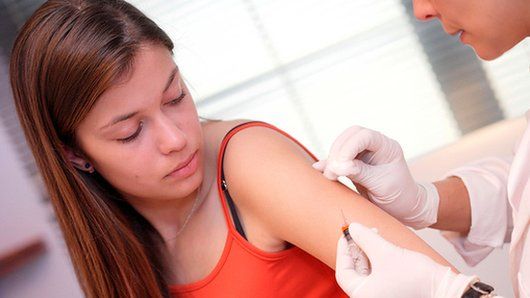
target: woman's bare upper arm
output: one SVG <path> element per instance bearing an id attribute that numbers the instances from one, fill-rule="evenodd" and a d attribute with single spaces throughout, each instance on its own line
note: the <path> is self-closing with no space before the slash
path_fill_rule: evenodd
<path id="1" fill-rule="evenodd" d="M 369 227 L 376 227 L 381 235 L 388 240 L 400 246 L 424 253 L 440 263 L 447 265 L 450 264 L 438 254 L 414 233 L 399 222 L 342 184 L 328 180 L 320 173 L 311 167 L 312 158 L 290 139 L 271 129 L 263 127 L 252 127 L 241 131 L 232 138 L 225 153 L 224 170 L 231 194 L 239 209 L 253 216 L 276 237 L 299 247 L 334 268 L 337 241 L 340 236 L 343 222 L 341 209 L 349 220 L 361 223 Z"/>

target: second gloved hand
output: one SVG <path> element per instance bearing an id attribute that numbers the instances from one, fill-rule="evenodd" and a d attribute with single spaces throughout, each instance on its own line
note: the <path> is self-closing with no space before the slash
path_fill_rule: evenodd
<path id="1" fill-rule="evenodd" d="M 403 155 L 402 149 L 398 143 L 378 132 L 358 126 L 353 126 L 344 131 L 334 142 L 327 159 L 315 163 L 313 167 L 322 172 L 328 179 L 335 180 L 340 176 L 345 176 L 354 182 L 361 194 L 369 199 L 381 208 L 405 224 L 417 229 L 423 228 L 434 224 L 437 218 L 439 199 L 436 188 L 431 183 L 418 184 L 413 180 Z"/>
<path id="2" fill-rule="evenodd" d="M 475 276 L 469 276 L 455 273 L 449 268 L 439 264 L 422 254 L 399 247 L 387 241 L 372 230 L 359 224 L 353 223 L 349 227 L 349 232 L 353 239 L 366 254 L 371 261 L 371 274 L 367 276 L 358 274 L 354 269 L 354 262 L 348 250 L 348 245 L 344 237 L 340 238 L 337 246 L 336 275 L 337 282 L 349 297 L 362 297 L 429 298 L 461 297 L 470 284 L 478 280 Z"/>

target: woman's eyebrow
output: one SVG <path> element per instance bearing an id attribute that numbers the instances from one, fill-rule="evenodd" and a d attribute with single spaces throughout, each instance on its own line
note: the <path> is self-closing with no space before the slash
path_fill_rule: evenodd
<path id="1" fill-rule="evenodd" d="M 165 87 L 162 93 L 165 93 L 169 88 L 171 84 L 179 70 L 177 65 L 172 71 L 167 82 Z"/>
<path id="2" fill-rule="evenodd" d="M 103 126 L 100 130 L 104 129 L 111 126 L 123 121 L 124 121 L 138 114 L 138 112 L 133 112 L 131 113 L 130 113 L 122 115 L 116 117 L 107 124 Z"/>

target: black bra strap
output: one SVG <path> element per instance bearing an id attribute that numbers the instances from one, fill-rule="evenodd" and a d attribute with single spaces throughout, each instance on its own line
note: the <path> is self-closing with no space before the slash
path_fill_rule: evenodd
<path id="1" fill-rule="evenodd" d="M 228 188 L 226 182 L 224 178 L 224 172 L 222 169 L 222 181 L 221 179 L 222 187 L 223 191 L 230 210 L 235 227 L 238 232 L 243 238 L 247 240 L 246 235 L 242 226 L 241 222 L 237 213 L 237 210 L 235 204 L 228 191 Z"/>
<path id="2" fill-rule="evenodd" d="M 248 240 L 245 233 L 238 215 L 236 207 L 234 202 L 229 193 L 227 185 L 225 178 L 223 165 L 224 163 L 224 156 L 225 152 L 223 149 L 221 161 L 219 166 L 221 167 L 221 177 L 222 189 L 229 207 L 230 211 L 235 227 L 237 231 L 244 239 Z M 225 136 L 225 138 L 234 130 L 240 126 L 248 124 L 249 122 L 240 124 L 232 128 Z M 257 120 L 252 122 L 258 122 Z"/>

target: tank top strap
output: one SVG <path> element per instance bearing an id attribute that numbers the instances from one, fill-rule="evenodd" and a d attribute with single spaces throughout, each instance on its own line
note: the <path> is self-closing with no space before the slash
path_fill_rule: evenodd
<path id="1" fill-rule="evenodd" d="M 283 135 L 298 145 L 309 155 L 316 161 L 316 158 L 306 147 L 287 133 L 276 127 L 265 122 L 257 121 L 253 121 L 249 122 L 243 123 L 234 127 L 224 136 L 218 153 L 217 166 L 217 184 L 219 196 L 229 231 L 246 239 L 246 237 L 240 221 L 233 201 L 228 191 L 228 186 L 225 179 L 223 167 L 224 155 L 228 144 L 231 138 L 239 132 L 247 128 L 259 126 L 271 129 Z M 230 219 L 230 214 L 232 214 L 233 224 Z"/>

